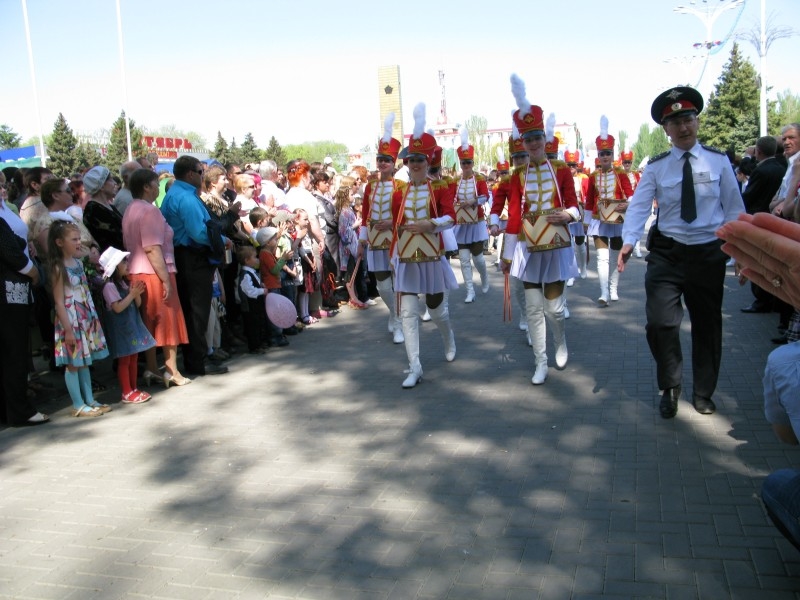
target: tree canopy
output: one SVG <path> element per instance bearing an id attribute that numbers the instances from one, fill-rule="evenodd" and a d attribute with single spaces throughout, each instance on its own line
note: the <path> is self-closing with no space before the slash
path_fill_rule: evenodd
<path id="1" fill-rule="evenodd" d="M 0 149 L 5 149 L 16 148 L 20 146 L 21 138 L 8 124 L 2 124 L 0 127 Z"/>
<path id="2" fill-rule="evenodd" d="M 702 143 L 724 150 L 731 150 L 740 154 L 759 137 L 758 117 L 759 113 L 759 88 L 757 72 L 752 64 L 740 54 L 738 44 L 734 44 L 728 61 L 725 65 L 714 89 L 707 101 L 702 115 L 698 138 Z"/>
<path id="3" fill-rule="evenodd" d="M 62 178 L 71 176 L 75 171 L 78 165 L 77 161 L 78 157 L 76 153 L 78 142 L 62 113 L 59 113 L 54 128 L 50 142 L 47 147 L 48 160 L 47 165 L 54 175 Z"/>
<path id="4" fill-rule="evenodd" d="M 642 161 L 647 158 L 651 158 L 670 149 L 670 143 L 663 128 L 657 125 L 650 128 L 646 123 L 641 125 L 637 140 L 630 149 L 634 154 L 634 166 L 637 168 L 643 167 Z"/>
<path id="5" fill-rule="evenodd" d="M 121 164 L 128 161 L 128 151 L 127 138 L 125 124 L 125 114 L 123 110 L 121 115 L 112 125 L 109 142 L 105 159 L 105 166 L 113 173 L 118 174 Z M 142 130 L 138 129 L 133 119 L 129 119 L 129 123 L 131 140 L 131 153 L 134 158 L 144 154 L 145 150 L 142 142 L 143 134 Z"/>

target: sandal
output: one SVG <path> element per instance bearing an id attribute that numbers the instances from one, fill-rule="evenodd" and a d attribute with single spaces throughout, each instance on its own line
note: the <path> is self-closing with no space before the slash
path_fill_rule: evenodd
<path id="1" fill-rule="evenodd" d="M 106 413 L 111 411 L 112 409 L 109 405 L 100 403 L 96 401 L 89 405 L 88 405 L 90 408 L 98 410 L 102 413 Z"/>
<path id="2" fill-rule="evenodd" d="M 122 403 L 129 404 L 137 404 L 146 402 L 151 399 L 151 395 L 141 391 L 137 390 L 133 390 L 122 397 Z"/>
<path id="3" fill-rule="evenodd" d="M 314 317 L 309 315 L 302 318 L 302 323 L 305 325 L 311 325 L 318 322 L 318 320 Z"/>
<path id="4" fill-rule="evenodd" d="M 357 300 L 351 300 L 348 302 L 348 306 L 352 309 L 359 310 L 363 310 L 368 308 L 368 305 Z"/>
<path id="5" fill-rule="evenodd" d="M 73 417 L 98 417 L 103 415 L 104 413 L 97 409 L 92 407 L 85 405 L 78 409 L 74 409 L 71 413 Z"/>

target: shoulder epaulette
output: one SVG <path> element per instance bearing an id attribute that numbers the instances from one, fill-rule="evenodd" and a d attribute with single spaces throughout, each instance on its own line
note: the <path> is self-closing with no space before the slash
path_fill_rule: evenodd
<path id="1" fill-rule="evenodd" d="M 555 168 L 560 168 L 568 166 L 566 162 L 562 160 L 558 159 L 555 159 L 550 161 L 551 166 Z"/>
<path id="2" fill-rule="evenodd" d="M 405 188 L 408 184 L 406 181 L 399 179 L 393 179 L 395 189 L 401 189 Z"/>
<path id="3" fill-rule="evenodd" d="M 527 171 L 528 165 L 526 164 L 522 165 L 520 165 L 515 167 L 510 175 L 516 175 L 523 172 Z"/>
<path id="4" fill-rule="evenodd" d="M 439 179 L 441 180 L 432 180 L 431 183 L 431 187 L 434 188 L 449 187 L 449 183 L 443 179 Z"/>
<path id="5" fill-rule="evenodd" d="M 648 164 L 650 164 L 666 157 L 670 154 L 670 150 L 662 153 L 651 158 L 648 162 Z"/>
<path id="6" fill-rule="evenodd" d="M 498 179 L 498 184 L 501 183 L 506 183 L 510 181 L 512 176 L 511 174 L 506 174 L 508 175 L 504 175 Z"/>
<path id="7" fill-rule="evenodd" d="M 717 148 L 708 146 L 701 144 L 701 147 L 711 152 L 727 156 L 725 152 Z"/>
<path id="8" fill-rule="evenodd" d="M 476 173 L 478 174 L 475 174 L 476 181 L 481 181 L 479 180 L 486 181 L 486 176 L 480 173 Z"/>

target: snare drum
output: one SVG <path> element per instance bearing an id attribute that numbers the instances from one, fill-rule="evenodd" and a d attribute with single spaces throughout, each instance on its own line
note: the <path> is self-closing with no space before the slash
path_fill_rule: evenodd
<path id="1" fill-rule="evenodd" d="M 597 204 L 597 209 L 594 216 L 602 223 L 615 224 L 622 224 L 624 221 L 624 212 L 617 212 L 618 205 L 626 203 L 625 201 L 603 200 L 599 200 Z"/>
<path id="2" fill-rule="evenodd" d="M 571 238 L 567 224 L 559 224 L 549 223 L 546 219 L 547 215 L 563 211 L 557 208 L 524 213 L 522 223 L 522 230 L 518 239 L 525 241 L 528 251 L 533 252 L 552 250 L 571 246 Z"/>
<path id="3" fill-rule="evenodd" d="M 439 260 L 440 256 L 440 238 L 438 233 L 421 233 L 417 234 L 402 230 L 400 231 L 397 243 L 398 253 L 400 262 L 409 263 L 430 262 Z"/>
<path id="4" fill-rule="evenodd" d="M 368 241 L 369 245 L 372 250 L 385 250 L 390 248 L 392 237 L 392 229 L 381 231 L 375 227 L 381 221 L 377 220 L 370 220 L 368 226 Z"/>

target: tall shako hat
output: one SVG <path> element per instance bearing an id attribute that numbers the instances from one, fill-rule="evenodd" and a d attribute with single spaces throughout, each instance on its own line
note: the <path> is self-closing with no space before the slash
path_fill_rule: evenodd
<path id="1" fill-rule="evenodd" d="M 519 109 L 513 113 L 513 120 L 517 128 L 523 139 L 530 136 L 538 134 L 544 135 L 544 125 L 543 112 L 541 107 L 532 104 L 526 99 L 525 83 L 515 74 L 511 74 L 511 81 L 512 93 Z"/>
<path id="2" fill-rule="evenodd" d="M 702 96 L 696 89 L 686 86 L 680 86 L 669 89 L 657 96 L 651 107 L 651 116 L 656 123 L 663 124 L 664 120 L 682 113 L 686 113 L 693 112 L 697 114 L 702 112 L 704 105 L 704 101 Z"/>
<path id="3" fill-rule="evenodd" d="M 432 157 L 430 161 L 430 168 L 437 168 L 441 167 L 442 163 L 442 158 L 443 148 L 437 145 L 433 153 Z M 431 127 L 426 132 L 434 138 L 434 131 Z"/>
<path id="4" fill-rule="evenodd" d="M 510 171 L 510 166 L 509 162 L 505 158 L 505 154 L 502 145 L 498 146 L 496 151 L 497 155 L 497 159 L 496 168 L 499 171 Z"/>
<path id="5" fill-rule="evenodd" d="M 435 138 L 430 134 L 425 132 L 425 103 L 418 103 L 414 109 L 413 114 L 415 125 L 412 135 L 409 141 L 408 152 L 408 156 L 417 155 L 423 156 L 430 162 L 432 159 L 437 146 Z"/>
<path id="6" fill-rule="evenodd" d="M 610 150 L 613 152 L 615 144 L 615 138 L 608 134 L 608 118 L 603 114 L 600 121 L 600 134 L 596 139 L 596 147 L 598 151 L 605 150 Z"/>
<path id="7" fill-rule="evenodd" d="M 577 166 L 579 159 L 579 154 L 577 150 L 573 151 L 565 150 L 564 155 L 564 159 L 567 164 L 571 166 L 573 165 Z"/>
<path id="8" fill-rule="evenodd" d="M 384 133 L 379 142 L 377 155 L 388 157 L 395 161 L 397 160 L 399 151 L 403 147 L 400 141 L 392 137 L 392 131 L 395 119 L 395 112 L 390 112 L 386 117 L 384 121 Z"/>
<path id="9" fill-rule="evenodd" d="M 545 154 L 557 154 L 558 150 L 559 140 L 554 134 L 555 123 L 556 119 L 554 113 L 550 113 L 547 120 L 545 130 L 545 137 L 546 141 L 545 146 Z"/>
<path id="10" fill-rule="evenodd" d="M 620 154 L 620 160 L 624 162 L 624 161 L 628 161 L 632 162 L 634 157 L 634 155 L 633 151 L 621 151 Z"/>
<path id="11" fill-rule="evenodd" d="M 468 131 L 466 127 L 462 125 L 459 131 L 461 140 L 461 145 L 457 149 L 457 153 L 459 160 L 474 160 L 474 146 L 469 145 L 468 136 Z"/>
<path id="12" fill-rule="evenodd" d="M 512 111 L 512 131 L 511 136 L 509 139 L 509 153 L 512 159 L 516 157 L 527 156 L 527 150 L 525 150 L 523 142 L 516 124 L 513 120 L 514 111 Z"/>

